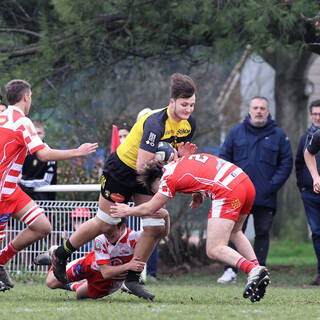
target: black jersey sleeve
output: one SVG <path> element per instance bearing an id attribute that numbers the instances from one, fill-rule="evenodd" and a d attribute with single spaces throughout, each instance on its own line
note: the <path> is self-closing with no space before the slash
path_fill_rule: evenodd
<path id="1" fill-rule="evenodd" d="M 140 144 L 140 148 L 146 151 L 153 153 L 155 153 L 157 149 L 158 145 L 159 142 L 164 133 L 165 121 L 159 116 L 161 115 L 156 113 L 150 116 L 146 119 L 144 123 L 143 130 L 142 138 Z"/>
<path id="2" fill-rule="evenodd" d="M 320 151 L 320 130 L 317 130 L 313 135 L 308 146 L 307 145 L 307 150 L 312 154 L 314 155 Z"/>

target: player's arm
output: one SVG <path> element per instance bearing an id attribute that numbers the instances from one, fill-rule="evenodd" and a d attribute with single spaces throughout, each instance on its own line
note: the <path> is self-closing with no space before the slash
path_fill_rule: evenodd
<path id="1" fill-rule="evenodd" d="M 112 266 L 108 264 L 100 265 L 100 271 L 104 279 L 123 279 L 125 278 L 128 271 L 131 270 L 137 272 L 142 272 L 144 268 L 146 262 L 140 261 L 140 258 L 134 257 L 127 263 L 120 265 Z"/>
<path id="2" fill-rule="evenodd" d="M 86 156 L 90 154 L 95 152 L 99 144 L 95 143 L 84 143 L 77 148 L 75 149 L 60 150 L 54 149 L 49 148 L 51 147 L 46 146 L 43 148 L 35 152 L 35 153 L 39 160 L 44 162 L 49 161 L 56 161 L 70 159 L 74 157 L 77 157 Z"/>
<path id="3" fill-rule="evenodd" d="M 194 210 L 195 209 L 197 208 L 202 204 L 204 200 L 204 196 L 200 192 L 196 192 L 192 194 L 192 200 L 190 204 L 190 208 Z"/>
<path id="4" fill-rule="evenodd" d="M 197 146 L 189 141 L 185 143 L 183 142 L 179 145 L 178 150 L 178 157 L 182 157 L 184 156 L 193 154 L 197 150 Z"/>
<path id="5" fill-rule="evenodd" d="M 150 161 L 154 159 L 155 157 L 155 153 L 150 152 L 139 148 L 138 153 L 136 165 L 136 170 L 139 174 L 139 171 L 143 168 L 145 163 Z"/>
<path id="6" fill-rule="evenodd" d="M 151 200 L 134 207 L 130 207 L 125 204 L 116 203 L 110 207 L 110 212 L 112 217 L 117 218 L 129 216 L 148 216 L 153 215 L 163 219 L 163 211 L 158 209 L 164 208 L 162 207 L 168 202 L 170 198 L 158 192 L 153 196 Z"/>
<path id="7" fill-rule="evenodd" d="M 314 192 L 319 193 L 320 193 L 320 177 L 318 171 L 316 162 L 315 155 L 309 152 L 307 147 L 304 153 L 304 156 L 305 162 L 308 168 L 313 179 L 313 182 Z"/>

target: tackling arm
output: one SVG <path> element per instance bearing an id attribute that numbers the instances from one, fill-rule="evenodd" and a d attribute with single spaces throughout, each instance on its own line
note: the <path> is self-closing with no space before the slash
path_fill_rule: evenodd
<path id="1" fill-rule="evenodd" d="M 161 208 L 168 202 L 170 198 L 160 193 L 156 193 L 152 198 L 152 199 L 146 202 L 134 207 L 130 207 L 125 204 L 116 203 L 111 206 L 110 210 L 111 216 L 115 218 L 119 218 L 129 216 L 148 216 L 152 215 L 157 216 L 162 218 L 163 217 Z"/>

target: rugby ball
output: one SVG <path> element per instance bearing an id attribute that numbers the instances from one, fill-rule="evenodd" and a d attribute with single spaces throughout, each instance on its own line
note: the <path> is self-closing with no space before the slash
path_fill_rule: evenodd
<path id="1" fill-rule="evenodd" d="M 172 161 L 174 158 L 174 149 L 172 145 L 167 142 L 161 141 L 160 140 L 157 150 L 155 154 L 155 159 L 162 161 Z"/>

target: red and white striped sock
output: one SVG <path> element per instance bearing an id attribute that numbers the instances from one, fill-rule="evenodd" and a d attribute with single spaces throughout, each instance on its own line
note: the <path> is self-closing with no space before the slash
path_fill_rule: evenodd
<path id="1" fill-rule="evenodd" d="M 250 261 L 256 266 L 260 266 L 259 261 L 258 263 L 258 259 L 254 259 Z"/>
<path id="2" fill-rule="evenodd" d="M 14 248 L 14 247 L 11 241 L 2 251 L 1 249 L 0 256 L 0 265 L 4 265 L 15 256 L 18 252 L 18 250 Z"/>
<path id="3" fill-rule="evenodd" d="M 252 263 L 252 262 L 248 260 L 243 257 L 241 258 L 240 258 L 236 264 L 236 266 L 237 268 L 242 270 L 244 273 L 248 274 L 256 265 Z"/>

